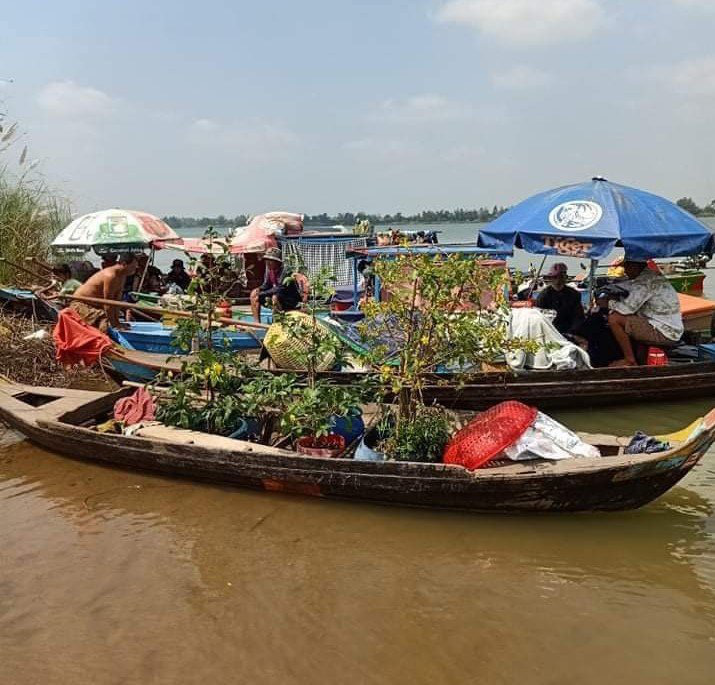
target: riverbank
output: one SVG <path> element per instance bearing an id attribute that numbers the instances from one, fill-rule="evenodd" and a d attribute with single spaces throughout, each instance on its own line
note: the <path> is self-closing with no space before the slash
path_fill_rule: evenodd
<path id="1" fill-rule="evenodd" d="M 112 387 L 112 382 L 98 366 L 90 368 L 77 366 L 70 368 L 65 368 L 56 361 L 50 325 L 41 325 L 28 318 L 4 313 L 0 308 L 0 375 L 17 382 L 48 387 L 61 387 L 91 389 L 108 389 Z M 46 332 L 45 337 L 26 339 L 41 330 Z"/>

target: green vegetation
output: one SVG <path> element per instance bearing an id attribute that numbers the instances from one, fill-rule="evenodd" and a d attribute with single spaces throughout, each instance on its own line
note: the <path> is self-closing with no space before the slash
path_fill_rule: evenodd
<path id="1" fill-rule="evenodd" d="M 408 250 L 394 259 L 377 259 L 373 267 L 374 274 L 380 280 L 385 297 L 379 301 L 368 301 L 365 305 L 365 320 L 360 326 L 361 335 L 372 351 L 369 361 L 380 370 L 381 383 L 396 397 L 396 406 L 390 408 L 382 423 L 394 427 L 381 446 L 389 458 L 434 461 L 439 459 L 449 434 L 448 417 L 442 409 L 424 406 L 422 394 L 424 384 L 436 382 L 428 375 L 446 367 L 459 372 L 481 371 L 482 363 L 495 363 L 507 351 L 532 348 L 530 342 L 508 338 L 508 303 L 505 297 L 508 275 L 505 269 L 484 264 L 482 259 L 466 258 L 456 254 L 438 258 Z M 398 341 L 392 350 L 388 341 Z"/>
<path id="2" fill-rule="evenodd" d="M 365 222 L 373 226 L 420 224 L 459 223 L 486 223 L 495 219 L 505 212 L 507 208 L 495 205 L 490 209 L 484 206 L 477 209 L 425 210 L 417 214 L 405 215 L 399 212 L 392 214 L 374 214 L 363 212 L 345 212 L 331 215 L 326 213 L 305 215 L 304 222 L 306 226 L 322 226 L 343 225 L 349 227 L 355 226 Z M 246 214 L 240 214 L 234 217 L 219 216 L 215 217 L 189 217 L 167 216 L 163 219 L 174 229 L 214 226 L 225 228 L 245 225 L 250 217 Z M 696 216 L 715 216 L 715 200 L 701 208 L 689 196 L 677 200 L 677 204 Z"/>
<path id="3" fill-rule="evenodd" d="M 399 212 L 392 214 L 371 214 L 364 212 L 347 212 L 330 215 L 326 213 L 311 215 L 306 214 L 304 220 L 305 226 L 329 226 L 336 225 L 353 226 L 365 221 L 372 225 L 392 225 L 445 223 L 456 222 L 460 223 L 469 222 L 487 222 L 496 218 L 506 211 L 506 208 L 495 206 L 491 209 L 484 207 L 478 209 L 426 210 L 414 215 L 404 215 Z M 174 229 L 214 226 L 223 228 L 241 226 L 247 223 L 249 216 L 245 214 L 240 214 L 234 217 L 228 217 L 221 215 L 214 217 L 192 217 L 166 216 L 162 219 Z"/>
<path id="4" fill-rule="evenodd" d="M 27 162 L 27 145 L 23 147 L 18 156 L 15 156 L 19 141 L 18 124 L 9 122 L 5 114 L 0 111 L 0 256 L 12 262 L 21 263 L 29 256 L 46 260 L 50 242 L 71 219 L 69 203 L 50 189 L 41 175 L 35 171 L 36 162 Z M 0 262 L 0 283 L 21 283 L 25 274 L 4 262 Z"/>

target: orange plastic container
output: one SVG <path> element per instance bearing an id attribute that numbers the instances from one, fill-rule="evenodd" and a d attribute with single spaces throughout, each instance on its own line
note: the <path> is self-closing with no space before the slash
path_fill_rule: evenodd
<path id="1" fill-rule="evenodd" d="M 691 331 L 706 330 L 710 330 L 712 318 L 715 311 L 715 302 L 704 298 L 678 293 L 684 328 Z"/>

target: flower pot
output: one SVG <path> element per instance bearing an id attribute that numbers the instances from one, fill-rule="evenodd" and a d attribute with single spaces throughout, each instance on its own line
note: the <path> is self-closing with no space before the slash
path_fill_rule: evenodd
<path id="1" fill-rule="evenodd" d="M 245 439 L 248 431 L 248 426 L 247 422 L 243 419 L 239 419 L 234 431 L 228 435 L 229 438 L 236 439 Z"/>
<path id="2" fill-rule="evenodd" d="M 254 439 L 259 436 L 261 427 L 260 421 L 252 417 L 248 417 L 244 419 L 240 419 L 235 428 L 235 429 L 228 437 L 235 439 L 244 440 Z"/>
<path id="3" fill-rule="evenodd" d="M 331 434 L 330 435 L 318 437 L 314 436 L 306 436 L 299 438 L 296 442 L 296 449 L 298 453 L 309 456 L 328 458 L 335 458 L 344 450 L 346 445 L 344 436 Z"/>
<path id="4" fill-rule="evenodd" d="M 379 440 L 386 436 L 380 435 L 377 429 L 373 428 L 367 433 L 362 438 L 356 449 L 354 457 L 355 460 L 370 461 L 385 461 L 385 454 L 375 449 Z"/>
<path id="5" fill-rule="evenodd" d="M 352 443 L 364 433 L 365 427 L 361 412 L 358 409 L 346 416 L 331 415 L 330 420 L 330 428 L 332 433 L 343 436 L 347 445 Z"/>

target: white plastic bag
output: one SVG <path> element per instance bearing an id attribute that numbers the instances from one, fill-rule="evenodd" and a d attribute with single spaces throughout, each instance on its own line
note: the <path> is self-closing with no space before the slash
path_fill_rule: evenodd
<path id="1" fill-rule="evenodd" d="M 600 452 L 596 447 L 585 442 L 570 430 L 542 412 L 538 412 L 536 419 L 517 441 L 503 450 L 502 455 L 514 461 L 519 461 L 540 458 L 551 460 L 557 460 L 580 457 L 601 457 Z"/>

